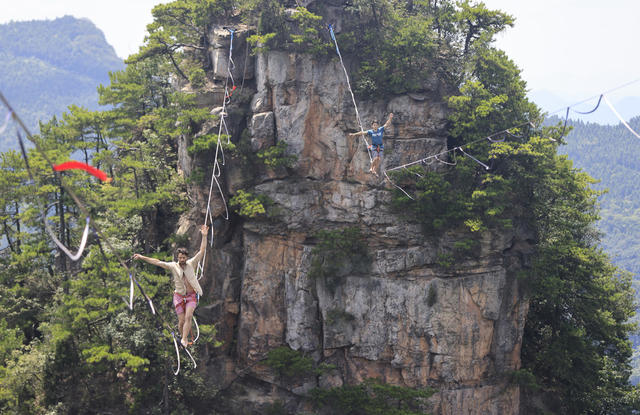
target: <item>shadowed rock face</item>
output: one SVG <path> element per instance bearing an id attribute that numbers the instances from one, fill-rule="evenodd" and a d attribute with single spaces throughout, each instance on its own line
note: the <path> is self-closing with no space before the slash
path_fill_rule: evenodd
<path id="1" fill-rule="evenodd" d="M 292 169 L 245 168 L 237 159 L 228 160 L 223 175 L 226 196 L 253 182 L 252 192 L 272 198 L 275 215 L 272 219 L 218 221 L 216 242 L 206 261 L 205 304 L 197 310 L 202 319 L 216 322 L 223 345 L 200 366 L 210 374 L 212 389 L 220 389 L 223 413 L 261 413 L 273 402 L 280 399 L 291 413 L 303 413 L 311 408 L 303 394 L 313 387 L 335 387 L 375 377 L 392 384 L 414 387 L 432 386 L 438 389 L 427 409 L 436 414 L 507 414 L 519 412 L 519 389 L 509 383 L 509 372 L 520 368 L 520 347 L 528 303 L 523 299 L 515 276 L 530 250 L 527 233 L 520 230 L 474 234 L 479 243 L 478 254 L 447 267 L 439 265 L 438 256 L 451 251 L 454 242 L 470 235 L 453 230 L 440 235 L 425 236 L 419 225 L 400 218 L 389 209 L 392 185 L 367 173 L 370 161 L 363 143 L 346 135 L 359 129 L 351 99 L 340 63 L 334 59 L 317 60 L 305 55 L 272 52 L 247 59 L 244 92 L 250 91 L 252 99 L 241 108 L 230 107 L 228 124 L 233 130 L 235 142 L 246 127 L 253 152 L 284 141 L 297 161 Z M 393 125 L 385 134 L 385 157 L 381 167 L 388 168 L 446 150 L 447 107 L 443 99 L 447 87 L 434 78 L 419 97 L 398 96 L 386 101 L 358 101 L 365 130 L 373 118 L 384 121 L 390 111 L 394 113 Z M 333 277 L 311 278 L 309 272 L 317 230 L 358 226 L 366 239 L 368 260 Z M 309 357 L 337 366 L 332 372 L 295 379 L 283 379 L 261 363 L 269 350 L 283 345 L 305 352 Z M 199 207 L 181 218 L 181 232 L 191 232 L 202 220 L 208 193 L 207 187 L 189 189 Z M 214 62 L 222 61 L 229 47 L 224 30 L 212 33 L 219 48 L 214 51 Z M 197 162 L 181 150 L 181 169 L 189 173 Z M 224 207 L 218 194 L 213 194 L 214 217 L 224 216 Z M 243 74 L 242 58 L 236 58 L 236 84 Z M 215 78 L 222 79 L 226 65 L 216 65 Z M 435 164 L 429 167 L 442 170 L 451 167 Z M 188 145 L 188 138 L 180 139 L 181 147 Z M 247 32 L 236 34 L 241 43 Z"/>

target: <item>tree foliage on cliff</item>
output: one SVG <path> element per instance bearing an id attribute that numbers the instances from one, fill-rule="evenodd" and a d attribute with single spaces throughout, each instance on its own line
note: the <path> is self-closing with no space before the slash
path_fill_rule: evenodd
<path id="1" fill-rule="evenodd" d="M 594 413 L 626 413 L 639 404 L 629 383 L 631 347 L 628 338 L 634 327 L 629 322 L 635 311 L 629 277 L 615 268 L 599 247 L 600 237 L 594 226 L 598 219 L 597 200 L 598 192 L 590 188 L 594 182 L 589 176 L 575 168 L 566 157 L 557 154 L 557 147 L 562 142 L 561 127 L 536 127 L 542 120 L 536 107 L 525 98 L 526 88 L 515 65 L 501 52 L 488 47 L 475 50 L 467 62 L 468 74 L 462 79 L 458 94 L 448 99 L 452 110 L 449 148 L 465 145 L 464 150 L 491 167 L 488 171 L 474 160 L 456 151 L 458 164 L 439 173 L 405 172 L 397 176 L 399 182 L 415 194 L 416 203 L 398 191 L 394 202 L 401 212 L 422 222 L 428 234 L 458 227 L 470 235 L 515 228 L 528 231 L 535 246 L 535 253 L 521 280 L 530 301 L 530 309 L 524 333 L 522 359 L 524 368 L 534 376 L 537 387 L 552 411 L 571 414 Z M 490 141 L 482 137 L 502 131 Z"/>

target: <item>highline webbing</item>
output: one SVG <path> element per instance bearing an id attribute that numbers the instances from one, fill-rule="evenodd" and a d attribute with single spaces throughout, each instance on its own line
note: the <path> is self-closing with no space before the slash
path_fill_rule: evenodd
<path id="1" fill-rule="evenodd" d="M 329 23 L 328 27 L 331 37 L 335 45 L 335 48 L 341 64 L 342 68 L 344 72 L 347 84 L 352 100 L 355 110 L 357 123 L 360 128 L 360 132 L 366 146 L 370 161 L 372 162 L 373 160 L 370 147 L 365 135 L 355 98 L 350 82 L 348 74 L 342 58 L 332 25 Z"/>

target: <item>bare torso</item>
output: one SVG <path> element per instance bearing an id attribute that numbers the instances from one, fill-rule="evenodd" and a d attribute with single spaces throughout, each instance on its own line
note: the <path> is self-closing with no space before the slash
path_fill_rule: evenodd
<path id="1" fill-rule="evenodd" d="M 196 291 L 194 289 L 188 281 L 184 272 L 184 269 L 186 265 L 180 264 L 180 265 L 183 270 L 182 278 L 186 288 L 186 294 L 190 294 Z"/>

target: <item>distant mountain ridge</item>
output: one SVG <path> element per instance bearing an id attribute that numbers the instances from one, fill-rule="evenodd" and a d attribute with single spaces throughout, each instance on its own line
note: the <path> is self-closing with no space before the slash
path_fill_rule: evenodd
<path id="1" fill-rule="evenodd" d="M 72 104 L 93 109 L 98 109 L 97 85 L 108 82 L 108 72 L 124 69 L 124 63 L 116 54 L 114 48 L 106 42 L 104 34 L 88 19 L 80 19 L 70 16 L 65 16 L 54 20 L 15 22 L 0 25 L 0 90 L 12 103 L 34 134 L 38 132 L 38 121 L 46 121 L 55 115 L 60 115 Z M 10 129 L 0 136 L 0 152 L 15 147 L 13 131 Z M 5 109 L 0 109 L 0 116 L 5 113 Z"/>

